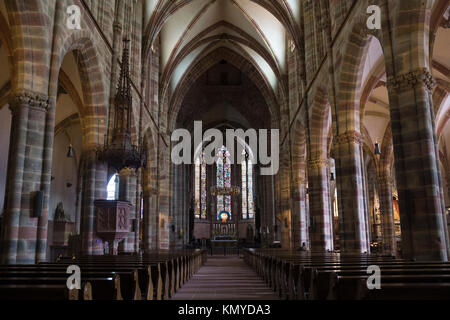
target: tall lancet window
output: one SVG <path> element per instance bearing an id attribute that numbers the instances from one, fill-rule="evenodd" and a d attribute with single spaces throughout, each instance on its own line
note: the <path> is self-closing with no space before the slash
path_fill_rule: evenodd
<path id="1" fill-rule="evenodd" d="M 242 184 L 241 188 L 242 206 L 242 219 L 254 219 L 254 211 L 253 188 L 253 165 L 251 159 L 249 159 L 247 152 L 244 150 L 242 154 L 243 158 L 241 165 L 241 178 Z"/>
<path id="2" fill-rule="evenodd" d="M 201 173 L 201 195 L 200 193 L 201 201 L 201 218 L 206 220 L 207 216 L 207 193 L 206 189 L 207 183 L 206 166 L 206 162 L 204 156 L 204 154 L 202 154 Z"/>
<path id="3" fill-rule="evenodd" d="M 203 154 L 201 158 L 197 158 L 195 162 L 195 219 L 207 219 L 206 188 L 206 163 Z"/>
<path id="4" fill-rule="evenodd" d="M 219 151 L 217 155 L 217 159 L 216 163 L 217 169 L 217 186 L 220 187 L 231 188 L 231 167 L 230 154 L 228 150 L 223 146 Z M 220 219 L 220 213 L 224 211 L 228 212 L 231 218 L 231 196 L 227 195 L 228 196 L 223 196 L 219 195 L 217 198 L 217 218 Z"/>
<path id="5" fill-rule="evenodd" d="M 118 174 L 114 174 L 110 179 L 107 186 L 107 200 L 117 200 L 118 198 L 118 190 L 119 178 Z"/>

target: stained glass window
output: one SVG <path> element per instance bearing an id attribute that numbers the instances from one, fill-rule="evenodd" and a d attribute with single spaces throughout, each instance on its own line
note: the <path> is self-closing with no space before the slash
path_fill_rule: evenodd
<path id="1" fill-rule="evenodd" d="M 207 179 L 206 172 L 206 162 L 204 158 L 204 154 L 202 155 L 201 174 L 201 218 L 206 220 L 207 216 L 207 203 L 206 205 L 207 199 L 206 186 L 207 182 L 206 177 Z"/>
<path id="2" fill-rule="evenodd" d="M 242 184 L 241 188 L 242 210 L 242 219 L 254 219 L 254 212 L 253 179 L 253 167 L 252 160 L 248 159 L 245 149 L 242 154 L 244 158 L 241 164 L 241 178 Z"/>
<path id="3" fill-rule="evenodd" d="M 230 154 L 228 150 L 223 146 L 219 151 L 217 155 L 217 159 L 216 163 L 217 169 L 217 187 L 231 187 L 231 167 Z M 217 196 L 217 217 L 220 221 L 220 213 L 223 211 L 227 211 L 231 215 L 231 196 Z"/>
<path id="4" fill-rule="evenodd" d="M 194 185 L 195 191 L 195 218 L 200 219 L 207 219 L 207 207 L 206 200 L 207 202 L 206 185 L 206 163 L 203 154 L 200 162 L 200 158 L 197 158 L 195 164 L 195 187 Z"/>
<path id="5" fill-rule="evenodd" d="M 225 154 L 224 173 L 224 179 L 225 187 L 230 188 L 231 186 L 231 168 L 230 153 L 226 150 L 225 149 Z M 231 215 L 231 196 L 225 196 L 225 211 L 229 212 Z"/>
<path id="6" fill-rule="evenodd" d="M 241 173 L 241 186 L 242 206 L 242 217 L 243 219 L 247 219 L 248 215 L 248 207 L 247 198 L 248 200 L 247 193 L 247 162 L 244 160 L 241 164 L 242 168 Z M 244 152 L 244 157 L 245 155 L 245 150 Z"/>
<path id="7" fill-rule="evenodd" d="M 194 179 L 195 185 L 195 218 L 199 219 L 200 217 L 200 209 L 201 205 L 200 194 L 200 171 L 201 167 L 200 160 L 201 159 L 197 158 L 195 164 L 195 181 Z"/>
<path id="8" fill-rule="evenodd" d="M 253 164 L 251 160 L 248 160 L 247 163 L 248 183 L 247 181 L 248 193 L 248 218 L 253 220 L 254 216 L 254 206 L 253 187 Z"/>

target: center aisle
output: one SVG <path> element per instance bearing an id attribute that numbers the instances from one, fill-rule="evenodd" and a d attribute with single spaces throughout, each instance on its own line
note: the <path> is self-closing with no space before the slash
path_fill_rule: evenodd
<path id="1" fill-rule="evenodd" d="M 206 264 L 174 295 L 173 300 L 279 300 L 278 296 L 271 290 L 243 260 L 235 256 L 231 257 L 212 256 L 208 258 Z"/>

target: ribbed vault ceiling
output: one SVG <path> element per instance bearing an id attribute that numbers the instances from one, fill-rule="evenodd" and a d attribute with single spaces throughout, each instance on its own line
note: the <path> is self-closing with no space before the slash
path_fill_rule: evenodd
<path id="1" fill-rule="evenodd" d="M 270 12 L 265 7 L 273 5 L 269 3 L 263 7 L 266 1 L 237 0 L 180 0 L 175 3 L 171 12 L 167 17 L 160 31 L 161 41 L 161 65 L 162 83 L 167 84 L 168 92 L 173 92 L 190 66 L 200 55 L 204 55 L 220 46 L 225 46 L 235 51 L 251 58 L 253 64 L 258 68 L 274 91 L 277 90 L 281 76 L 286 70 L 286 31 L 284 25 Z M 277 4 L 294 19 L 298 20 L 298 0 L 282 0 Z M 148 19 L 166 5 L 168 0 L 148 0 L 146 10 Z"/>

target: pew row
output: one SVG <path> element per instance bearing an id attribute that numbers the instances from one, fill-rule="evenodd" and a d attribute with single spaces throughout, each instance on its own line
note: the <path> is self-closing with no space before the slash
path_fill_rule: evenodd
<path id="1" fill-rule="evenodd" d="M 448 288 L 450 281 L 450 263 L 438 261 L 419 262 L 380 256 L 364 255 L 341 255 L 334 253 L 315 253 L 294 251 L 279 249 L 245 249 L 244 254 L 244 259 L 282 299 L 293 300 L 329 300 L 396 299 L 450 299 Z M 381 289 L 369 289 L 367 283 L 369 276 L 367 267 L 377 265 L 381 272 Z"/>
<path id="2" fill-rule="evenodd" d="M 207 254 L 206 250 L 177 250 L 179 251 L 156 252 L 143 255 L 93 256 L 87 256 L 67 258 L 59 257 L 57 262 L 51 263 L 41 263 L 34 265 L 0 265 L 0 299 L 9 300 L 169 300 L 180 287 L 190 279 L 206 261 Z M 72 265 L 80 267 L 81 288 L 68 290 L 67 280 L 71 274 L 67 273 L 67 268 Z"/>

